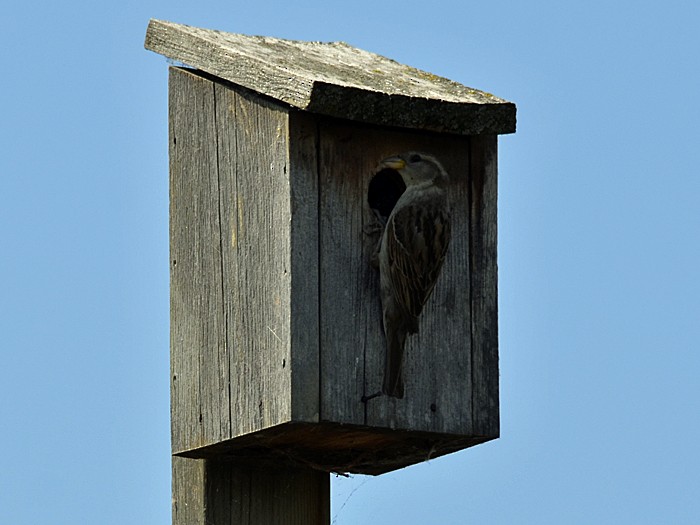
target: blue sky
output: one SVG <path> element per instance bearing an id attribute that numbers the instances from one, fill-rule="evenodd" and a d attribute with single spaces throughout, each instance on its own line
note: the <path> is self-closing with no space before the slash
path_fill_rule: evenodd
<path id="1" fill-rule="evenodd" d="M 336 525 L 373 523 L 624 524 L 700 522 L 700 353 L 700 207 L 699 3 L 695 2 L 444 1 L 432 6 L 394 1 L 172 2 L 142 0 L 117 3 L 70 2 L 16 2 L 5 8 L 0 39 L 2 118 L 0 122 L 0 224 L 3 228 L 0 256 L 0 524 L 170 524 L 168 371 L 167 60 L 142 48 L 149 17 L 229 31 L 307 40 L 340 40 L 500 96 L 518 104 L 518 133 L 500 138 L 499 235 L 502 439 L 381 477 L 332 478 L 332 517 Z"/>

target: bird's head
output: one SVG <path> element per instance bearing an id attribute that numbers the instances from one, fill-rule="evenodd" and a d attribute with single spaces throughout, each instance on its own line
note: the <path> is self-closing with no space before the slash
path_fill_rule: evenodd
<path id="1" fill-rule="evenodd" d="M 446 172 L 438 160 L 434 157 L 425 153 L 410 151 L 383 160 L 380 165 L 383 168 L 387 168 L 395 170 L 400 174 L 407 187 L 413 185 L 425 182 L 433 182 L 438 183 L 447 181 L 448 177 Z"/>

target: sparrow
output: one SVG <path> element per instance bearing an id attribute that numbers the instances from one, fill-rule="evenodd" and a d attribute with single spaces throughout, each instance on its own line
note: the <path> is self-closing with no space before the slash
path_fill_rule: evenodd
<path id="1" fill-rule="evenodd" d="M 408 334 L 416 334 L 419 329 L 419 317 L 438 279 L 450 241 L 451 228 L 446 187 L 449 178 L 441 164 L 431 155 L 415 152 L 407 152 L 381 161 L 380 168 L 397 170 L 407 187 L 390 213 L 382 234 L 379 247 L 378 259 L 380 275 L 380 293 L 383 315 L 383 324 L 386 341 L 386 357 L 382 393 L 399 399 L 404 397 L 403 366 L 405 341 Z"/>

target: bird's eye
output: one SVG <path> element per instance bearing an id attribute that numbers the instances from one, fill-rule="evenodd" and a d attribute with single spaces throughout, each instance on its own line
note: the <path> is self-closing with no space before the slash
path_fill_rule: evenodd
<path id="1" fill-rule="evenodd" d="M 422 159 L 420 155 L 418 154 L 414 154 L 410 156 L 409 161 L 412 163 L 420 162 Z"/>

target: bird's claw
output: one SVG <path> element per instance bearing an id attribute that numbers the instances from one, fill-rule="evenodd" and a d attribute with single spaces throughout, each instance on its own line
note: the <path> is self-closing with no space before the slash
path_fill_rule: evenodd
<path id="1" fill-rule="evenodd" d="M 383 395 L 382 391 L 379 391 L 375 393 L 368 396 L 364 395 L 362 396 L 361 401 L 366 404 L 369 400 L 373 399 L 382 395 Z"/>

